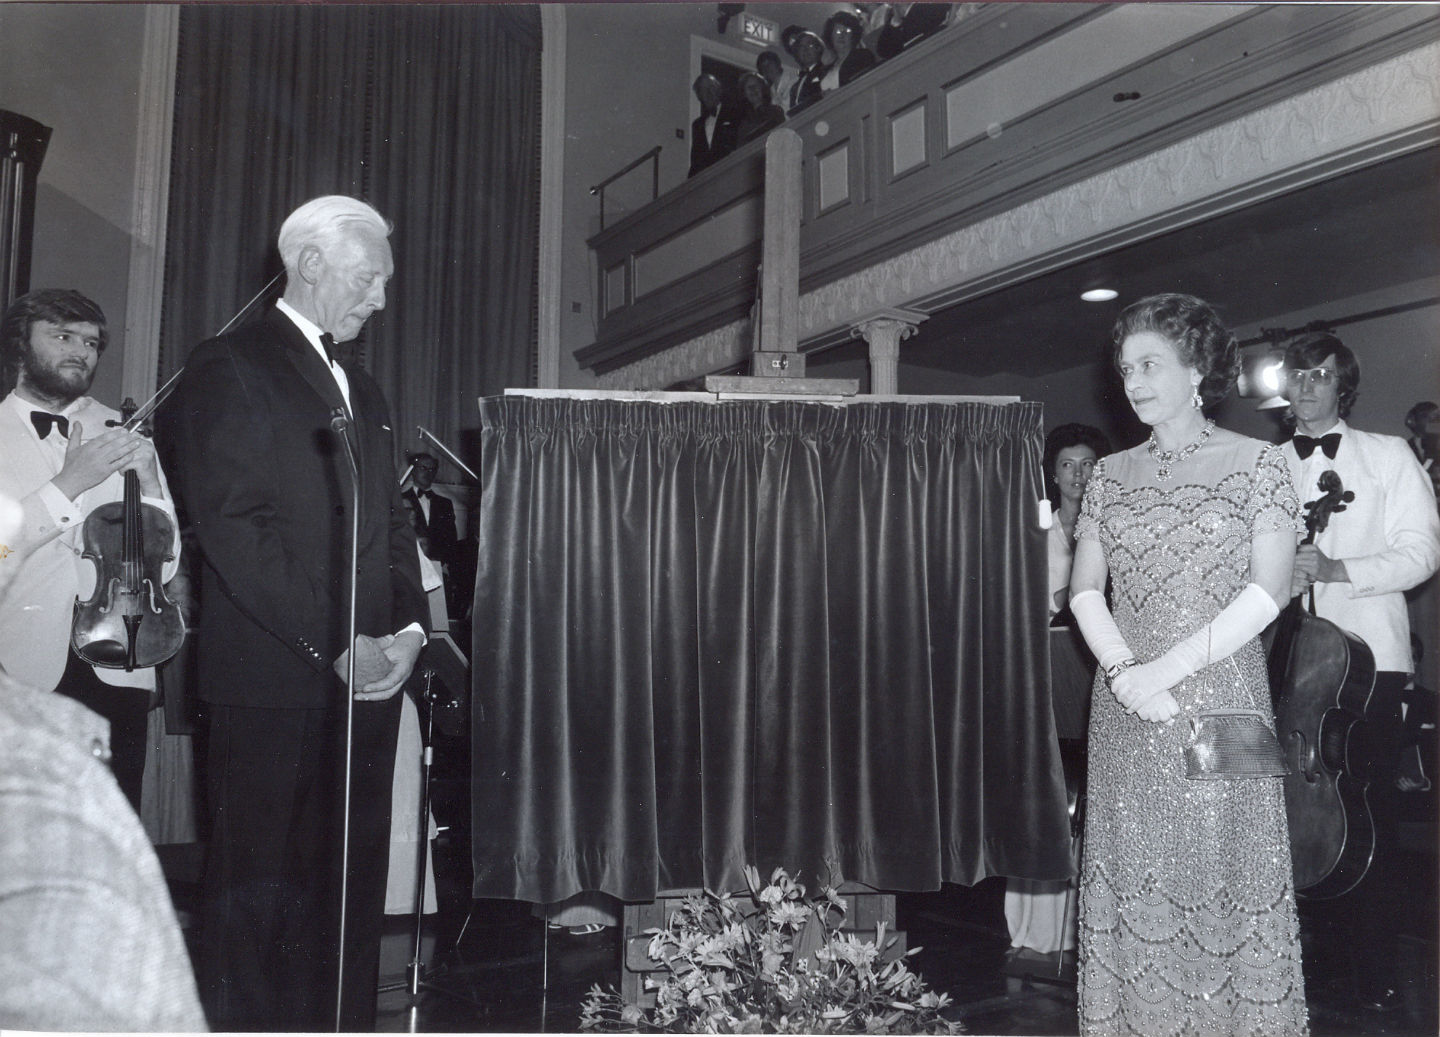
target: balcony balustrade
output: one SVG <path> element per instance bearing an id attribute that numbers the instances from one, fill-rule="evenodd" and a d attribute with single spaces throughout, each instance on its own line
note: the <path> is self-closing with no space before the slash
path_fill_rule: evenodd
<path id="1" fill-rule="evenodd" d="M 1086 178 L 1440 37 L 1440 17 L 1425 5 L 990 4 L 787 120 L 803 141 L 800 288 L 803 293 Z M 747 316 L 755 300 L 763 210 L 763 140 L 757 140 L 592 237 L 602 310 L 595 342 L 576 353 L 582 365 L 601 375 Z M 841 328 L 827 333 L 837 341 L 851 333 Z M 828 344 L 812 338 L 802 348 Z"/>

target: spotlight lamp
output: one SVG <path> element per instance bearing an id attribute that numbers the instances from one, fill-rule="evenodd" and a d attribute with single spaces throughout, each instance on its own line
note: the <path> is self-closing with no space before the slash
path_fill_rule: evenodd
<path id="1" fill-rule="evenodd" d="M 1274 343 L 1242 349 L 1242 365 L 1237 384 L 1237 394 L 1243 398 L 1256 398 L 1261 400 L 1256 409 L 1269 409 L 1286 406 L 1288 402 L 1284 397 L 1284 350 Z"/>

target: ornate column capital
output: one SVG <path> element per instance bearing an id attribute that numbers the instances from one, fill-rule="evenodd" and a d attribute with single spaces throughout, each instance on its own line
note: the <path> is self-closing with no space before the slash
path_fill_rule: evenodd
<path id="1" fill-rule="evenodd" d="M 928 319 L 926 315 L 915 311 L 893 308 L 882 308 L 870 312 L 851 325 L 851 330 L 865 340 L 869 346 L 869 356 L 871 368 L 871 394 L 892 395 L 898 393 L 898 359 L 900 342 L 915 333 L 919 324 Z"/>

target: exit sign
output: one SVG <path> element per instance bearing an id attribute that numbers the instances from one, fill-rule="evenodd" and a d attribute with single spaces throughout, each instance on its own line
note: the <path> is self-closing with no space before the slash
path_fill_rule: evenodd
<path id="1" fill-rule="evenodd" d="M 741 13 L 741 37 L 744 42 L 766 47 L 777 45 L 779 41 L 779 24 L 747 13 Z"/>

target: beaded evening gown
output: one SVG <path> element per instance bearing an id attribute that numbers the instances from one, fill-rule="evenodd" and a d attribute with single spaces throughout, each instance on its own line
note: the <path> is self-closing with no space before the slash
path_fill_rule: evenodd
<path id="1" fill-rule="evenodd" d="M 1263 653 L 1257 638 L 1172 689 L 1183 714 L 1167 726 L 1128 716 L 1098 675 L 1092 699 L 1089 745 L 1088 811 L 1081 876 L 1079 1009 L 1082 1034 L 1298 1035 L 1308 1031 L 1288 837 L 1281 779 L 1188 780 L 1183 757 L 1192 732 L 1185 716 L 1216 706 L 1271 710 Z M 1098 539 L 1106 553 L 1112 581 L 1111 607 L 1118 626 L 1138 659 L 1150 661 L 1214 618 L 1248 583 L 1251 533 L 1297 528 L 1298 503 L 1278 448 L 1240 437 L 1224 437 L 1177 464 L 1169 481 L 1156 481 L 1156 465 L 1143 446 L 1103 459 L 1093 471 L 1076 531 L 1080 539 Z"/>

